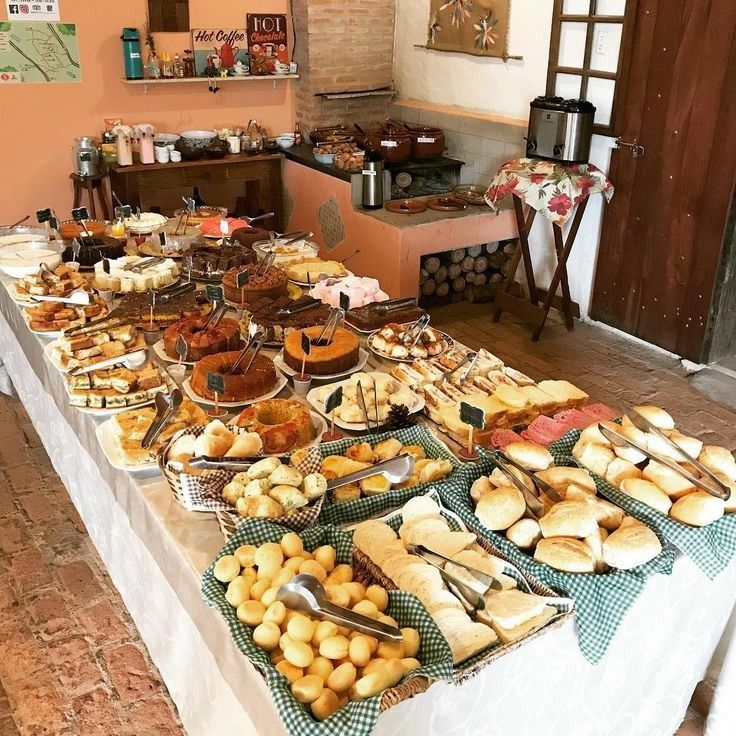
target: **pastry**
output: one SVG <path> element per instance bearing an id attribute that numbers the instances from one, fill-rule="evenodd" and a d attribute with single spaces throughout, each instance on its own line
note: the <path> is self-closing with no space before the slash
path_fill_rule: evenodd
<path id="1" fill-rule="evenodd" d="M 72 291 L 79 288 L 85 288 L 87 284 L 85 277 L 79 274 L 77 270 L 70 268 L 67 264 L 61 263 L 52 271 L 47 269 L 19 278 L 15 283 L 16 293 L 20 296 L 54 296 L 65 297 Z"/>
<path id="2" fill-rule="evenodd" d="M 107 314 L 108 310 L 107 303 L 95 294 L 90 300 L 90 306 L 81 306 L 57 302 L 44 301 L 37 306 L 27 307 L 23 309 L 24 316 L 31 330 L 38 332 L 57 332 L 86 325 L 89 321 L 100 318 Z"/>
<path id="3" fill-rule="evenodd" d="M 337 328 L 329 344 L 325 345 L 317 345 L 316 341 L 323 331 L 322 326 L 315 326 L 292 332 L 284 341 L 283 356 L 284 361 L 289 367 L 298 372 L 302 371 L 302 363 L 305 357 L 301 346 L 302 334 L 306 334 L 312 342 L 311 353 L 306 357 L 304 370 L 308 374 L 316 376 L 331 375 L 347 372 L 357 364 L 359 359 L 359 342 L 357 336 L 349 330 L 341 327 Z"/>
<path id="4" fill-rule="evenodd" d="M 239 268 L 245 265 L 255 263 L 255 255 L 253 251 L 238 244 L 230 245 L 224 245 L 194 244 L 183 252 L 181 269 L 183 273 L 190 277 L 197 279 L 209 281 L 220 281 L 225 273 L 230 269 Z"/>
<path id="5" fill-rule="evenodd" d="M 310 295 L 334 307 L 340 307 L 340 295 L 345 294 L 349 300 L 349 308 L 358 308 L 374 302 L 380 302 L 389 300 L 388 294 L 380 289 L 380 285 L 377 279 L 353 276 L 342 278 L 327 278 L 317 282 L 311 290 Z"/>
<path id="6" fill-rule="evenodd" d="M 308 257 L 289 262 L 283 267 L 289 278 L 300 283 L 307 283 L 316 284 L 319 279 L 323 277 L 340 277 L 344 276 L 348 273 L 342 263 L 335 261 L 325 261 L 317 257 Z"/>
<path id="7" fill-rule="evenodd" d="M 117 409 L 142 403 L 152 400 L 157 393 L 167 389 L 166 382 L 158 369 L 150 364 L 139 370 L 132 370 L 123 366 L 89 372 L 66 378 L 71 406 L 79 407 Z"/>
<path id="8" fill-rule="evenodd" d="M 414 322 L 401 325 L 396 323 L 390 323 L 373 335 L 372 347 L 380 353 L 396 359 L 423 358 L 439 355 L 447 346 L 441 333 L 429 327 L 423 329 L 418 338 L 413 332 Z"/>
<path id="9" fill-rule="evenodd" d="M 272 399 L 267 401 L 259 402 L 245 409 L 235 420 L 236 425 L 258 434 L 261 438 L 265 453 L 286 453 L 306 445 L 314 438 L 314 429 L 308 409 L 299 401 L 284 399 Z"/>
<path id="10" fill-rule="evenodd" d="M 233 303 L 249 305 L 259 299 L 266 298 L 275 299 L 287 295 L 288 277 L 284 271 L 276 267 L 269 268 L 264 274 L 258 275 L 259 265 L 251 264 L 244 267 L 232 268 L 223 275 L 222 282 L 226 300 Z M 237 274 L 247 269 L 249 276 L 248 284 L 241 289 L 237 287 Z"/>
<path id="11" fill-rule="evenodd" d="M 96 288 L 103 290 L 110 290 L 121 293 L 134 292 L 145 292 L 152 289 L 159 289 L 175 283 L 179 277 L 179 268 L 172 259 L 165 259 L 161 262 L 146 267 L 145 262 L 149 259 L 138 256 L 124 256 L 107 262 L 109 266 L 109 274 L 103 267 L 103 262 L 96 263 L 94 268 L 95 278 L 94 284 Z M 141 263 L 145 264 L 139 272 L 131 269 Z"/>
<path id="12" fill-rule="evenodd" d="M 316 302 L 307 296 L 297 300 L 293 300 L 288 296 L 283 296 L 275 299 L 267 298 L 260 298 L 249 305 L 243 320 L 243 331 L 246 333 L 251 322 L 266 330 L 266 343 L 283 343 L 285 337 L 295 330 L 315 325 L 324 325 L 330 313 L 330 307 L 320 302 Z M 296 307 L 308 301 L 314 304 L 314 307 L 288 316 L 279 316 L 279 310 Z"/>
<path id="13" fill-rule="evenodd" d="M 195 362 L 208 355 L 230 351 L 237 350 L 240 343 L 240 329 L 238 324 L 235 320 L 224 318 L 215 326 L 211 326 L 204 330 L 203 328 L 208 321 L 208 317 L 199 316 L 182 319 L 167 328 L 163 334 L 164 350 L 170 358 L 178 359 L 177 344 L 179 337 L 183 336 L 187 343 L 188 352 L 184 360 L 191 362 Z"/>
<path id="14" fill-rule="evenodd" d="M 262 395 L 270 390 L 276 385 L 278 378 L 275 367 L 272 360 L 263 354 L 258 354 L 249 369 L 247 373 L 243 373 L 249 360 L 242 361 L 235 375 L 227 373 L 240 356 L 240 351 L 232 351 L 205 356 L 196 363 L 190 380 L 191 389 L 196 395 L 209 400 L 214 400 L 214 394 L 207 389 L 207 377 L 209 373 L 218 373 L 224 376 L 225 392 L 219 396 L 220 400 L 226 402 L 246 401 Z"/>
<path id="15" fill-rule="evenodd" d="M 52 349 L 52 356 L 61 366 L 64 371 L 79 367 L 86 367 L 113 358 L 119 357 L 136 351 L 145 350 L 146 344 L 143 337 L 136 328 L 131 325 L 120 325 L 104 329 L 88 334 L 73 336 L 62 334 L 57 343 Z"/>

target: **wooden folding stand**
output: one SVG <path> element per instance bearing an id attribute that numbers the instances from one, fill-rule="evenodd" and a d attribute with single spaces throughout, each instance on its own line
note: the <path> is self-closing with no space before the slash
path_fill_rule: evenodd
<path id="1" fill-rule="evenodd" d="M 522 199 L 513 193 L 513 200 L 519 235 L 519 246 L 513 256 L 503 290 L 496 295 L 493 322 L 499 322 L 503 311 L 508 311 L 535 324 L 531 339 L 536 342 L 540 337 L 550 309 L 558 304 L 564 315 L 566 328 L 571 331 L 574 327 L 574 316 L 579 316 L 579 309 L 571 302 L 566 265 L 588 202 L 588 198 L 583 199 L 576 209 L 567 238 L 563 238 L 562 228 L 559 224 L 552 223 L 557 262 L 557 266 L 546 294 L 536 286 L 528 238 L 537 213 L 531 206 L 525 218 Z M 516 272 L 519 262 L 523 258 L 528 289 L 528 301 L 511 293 L 514 289 Z M 556 297 L 557 287 L 561 285 L 561 300 Z M 544 301 L 540 307 L 540 298 Z"/>

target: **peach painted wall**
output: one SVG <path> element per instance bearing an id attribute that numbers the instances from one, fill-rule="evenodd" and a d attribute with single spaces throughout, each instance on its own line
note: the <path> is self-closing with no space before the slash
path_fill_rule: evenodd
<path id="1" fill-rule="evenodd" d="M 127 123 L 150 122 L 160 130 L 171 132 L 258 119 L 273 133 L 292 129 L 294 118 L 292 85 L 299 82 L 280 81 L 274 86 L 270 80 L 224 84 L 216 95 L 208 92 L 206 82 L 151 88 L 145 95 L 143 87 L 122 84 L 123 66 L 120 33 L 124 26 L 136 26 L 143 33 L 147 3 L 143 0 L 126 0 L 120 3 L 89 0 L 61 0 L 61 21 L 77 23 L 81 59 L 82 83 L 8 85 L 0 88 L 0 141 L 0 224 L 13 221 L 44 206 L 53 206 L 61 217 L 67 217 L 73 200 L 68 176 L 73 167 L 72 148 L 75 136 L 101 134 L 104 117 L 120 117 Z M 196 28 L 227 27 L 245 27 L 245 12 L 287 12 L 288 0 L 190 0 L 190 26 Z M 189 34 L 156 34 L 157 52 L 181 52 L 190 45 Z M 0 11 L 6 19 L 4 2 Z"/>

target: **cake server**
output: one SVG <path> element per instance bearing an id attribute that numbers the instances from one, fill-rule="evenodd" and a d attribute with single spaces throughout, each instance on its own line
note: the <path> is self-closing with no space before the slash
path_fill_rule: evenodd
<path id="1" fill-rule="evenodd" d="M 493 453 L 492 457 L 497 466 L 502 472 L 522 494 L 527 506 L 527 510 L 531 517 L 537 520 L 544 514 L 544 506 L 529 490 L 524 483 L 511 472 L 504 461 L 505 456 L 499 457 L 500 453 Z"/>
<path id="2" fill-rule="evenodd" d="M 665 466 L 677 473 L 698 488 L 714 496 L 723 500 L 727 500 L 730 496 L 730 490 L 727 486 L 724 492 L 720 487 L 720 483 L 718 489 L 712 487 L 707 484 L 680 466 L 674 461 L 662 457 L 615 431 L 608 428 L 599 423 L 599 430 L 603 436 L 607 438 L 611 443 L 619 447 L 629 447 L 643 454 L 648 458 Z"/>
<path id="3" fill-rule="evenodd" d="M 407 453 L 403 453 L 394 458 L 377 463 L 370 467 L 346 475 L 338 478 L 328 480 L 327 487 L 328 492 L 337 488 L 369 478 L 380 474 L 389 480 L 391 484 L 401 483 L 411 476 L 414 470 L 415 462 L 414 457 Z"/>
<path id="4" fill-rule="evenodd" d="M 139 348 L 123 355 L 92 363 L 88 365 L 79 366 L 69 371 L 69 375 L 74 376 L 80 375 L 94 371 L 102 368 L 106 368 L 119 363 L 132 370 L 141 366 L 145 363 L 147 354 L 146 348 Z"/>
<path id="5" fill-rule="evenodd" d="M 306 574 L 299 574 L 289 582 L 283 585 L 277 590 L 276 599 L 284 603 L 286 607 L 292 610 L 308 614 L 320 619 L 331 621 L 348 629 L 372 636 L 381 641 L 400 642 L 404 639 L 401 631 L 396 627 L 389 625 L 335 604 L 328 600 L 323 586 L 316 577 Z"/>
<path id="6" fill-rule="evenodd" d="M 242 219 L 246 221 L 249 226 L 253 223 L 261 221 L 275 216 L 275 212 L 271 212 L 264 214 L 251 218 L 247 216 L 243 215 Z"/>
<path id="7" fill-rule="evenodd" d="M 90 294 L 83 289 L 75 289 L 67 297 L 55 296 L 51 296 L 31 295 L 30 300 L 37 303 L 44 302 L 54 302 L 82 306 L 89 306 L 91 303 Z"/>
<path id="8" fill-rule="evenodd" d="M 288 307 L 277 310 L 275 314 L 277 318 L 287 317 L 299 313 L 313 309 L 321 305 L 321 301 L 312 297 L 305 296 L 290 306 Z"/>
<path id="9" fill-rule="evenodd" d="M 483 572 L 463 563 L 454 560 L 423 545 L 407 545 L 407 550 L 410 554 L 414 554 L 421 557 L 429 562 L 428 556 L 433 556 L 439 558 L 468 572 L 486 588 L 483 595 L 490 590 L 503 590 L 503 586 L 499 580 L 490 574 Z"/>
<path id="10" fill-rule="evenodd" d="M 716 475 L 688 453 L 657 427 L 636 410 L 633 408 L 626 412 L 626 415 L 635 427 L 643 432 L 649 432 L 655 435 L 664 441 L 686 461 L 694 466 L 700 474 L 705 476 L 727 495 L 724 496 L 717 496 L 727 500 L 730 498 L 731 491 L 729 487 L 719 479 Z"/>
<path id="11" fill-rule="evenodd" d="M 379 314 L 385 314 L 391 311 L 407 307 L 417 307 L 417 297 L 409 297 L 390 300 L 382 302 L 374 302 L 368 305 L 369 309 Z"/>
<path id="12" fill-rule="evenodd" d="M 162 392 L 156 394 L 154 399 L 157 413 L 153 421 L 145 435 L 141 443 L 142 448 L 148 449 L 158 437 L 179 408 L 183 400 L 183 396 L 179 388 L 174 388 L 169 396 Z"/>
<path id="13" fill-rule="evenodd" d="M 196 469 L 217 470 L 225 470 L 239 472 L 245 471 L 254 464 L 259 461 L 264 459 L 264 456 L 242 457 L 222 457 L 201 456 L 192 458 L 188 462 L 189 466 Z M 276 456 L 283 464 L 288 464 L 290 460 L 289 456 Z"/>
<path id="14" fill-rule="evenodd" d="M 538 490 L 546 495 L 555 503 L 562 502 L 564 499 L 556 489 L 545 481 L 539 478 L 533 473 L 523 466 L 507 456 L 505 453 L 499 450 L 495 453 L 497 457 L 500 457 L 505 464 L 513 466 L 528 478 Z"/>

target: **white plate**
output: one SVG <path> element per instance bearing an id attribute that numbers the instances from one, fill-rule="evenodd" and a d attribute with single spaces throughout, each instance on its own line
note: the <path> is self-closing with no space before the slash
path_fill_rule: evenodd
<path id="1" fill-rule="evenodd" d="M 291 283 L 292 283 L 302 288 L 311 288 L 318 282 L 314 281 L 310 284 L 307 282 L 300 282 L 294 279 L 289 279 Z M 346 269 L 344 274 L 337 276 L 327 276 L 327 278 L 333 278 L 339 280 L 346 278 L 350 276 L 354 276 L 354 273 Z"/>
<path id="2" fill-rule="evenodd" d="M 321 436 L 328 431 L 328 424 L 322 416 L 316 412 L 311 411 L 309 412 L 313 427 L 315 431 L 315 436 L 313 440 L 303 447 L 297 448 L 295 449 L 303 449 L 315 446 L 319 446 L 322 443 Z M 239 413 L 229 421 L 227 425 L 236 426 L 236 421 L 239 415 Z M 274 454 L 279 456 L 285 453 L 276 453 Z"/>
<path id="3" fill-rule="evenodd" d="M 167 222 L 168 218 L 157 213 L 144 213 L 147 217 L 148 223 L 142 222 L 138 224 L 135 216 L 125 219 L 124 224 L 130 233 L 141 234 L 147 234 L 158 228 Z"/>
<path id="4" fill-rule="evenodd" d="M 165 352 L 163 340 L 158 340 L 152 347 L 154 354 L 166 363 L 174 364 L 178 364 L 180 360 L 172 358 Z M 195 361 L 181 361 L 181 364 L 188 367 L 191 367 L 195 365 Z"/>
<path id="5" fill-rule="evenodd" d="M 123 406 L 115 408 L 104 408 L 84 407 L 74 406 L 73 408 L 83 413 L 98 417 L 106 417 L 125 412 L 134 410 L 154 404 L 155 399 L 153 398 L 137 404 Z M 162 377 L 164 381 L 164 386 L 161 390 L 164 392 L 170 392 L 176 385 L 167 373 L 159 368 L 159 373 Z M 64 385 L 68 396 L 71 396 L 68 382 L 65 378 Z"/>
<path id="6" fill-rule="evenodd" d="M 123 355 L 93 364 L 95 365 L 86 366 L 83 372 L 87 372 L 106 367 L 117 363 L 132 364 L 128 367 L 136 367 L 144 364 L 147 354 L 147 349 L 140 349 Z M 50 362 L 60 373 L 69 373 L 73 368 L 66 368 L 57 360 L 53 354 L 53 350 L 58 347 L 58 338 L 45 345 L 44 350 Z"/>
<path id="7" fill-rule="evenodd" d="M 244 401 L 232 402 L 219 401 L 218 406 L 225 409 L 234 408 L 241 408 L 254 403 L 272 398 L 278 394 L 288 383 L 287 379 L 282 375 L 277 381 L 276 385 L 269 391 L 262 395 Z M 210 400 L 197 395 L 192 389 L 190 383 L 190 376 L 182 382 L 182 387 L 186 395 L 193 401 L 200 404 L 210 406 L 215 406 L 214 400 Z"/>
<path id="8" fill-rule="evenodd" d="M 363 348 L 359 348 L 359 359 L 355 366 L 348 370 L 338 374 L 320 375 L 314 375 L 312 380 L 325 381 L 333 381 L 350 375 L 355 372 L 360 371 L 365 365 L 370 354 Z M 275 365 L 287 376 L 292 377 L 298 373 L 285 363 L 283 356 L 283 349 L 273 358 Z"/>
<path id="9" fill-rule="evenodd" d="M 156 461 L 140 465 L 131 466 L 126 464 L 123 456 L 115 442 L 115 434 L 112 428 L 112 419 L 109 419 L 96 427 L 95 434 L 102 450 L 108 461 L 114 468 L 131 473 L 158 470 L 158 465 Z"/>
<path id="10" fill-rule="evenodd" d="M 62 336 L 62 331 L 59 330 L 55 331 L 37 331 L 32 329 L 30 325 L 30 319 L 23 307 L 22 312 L 22 316 L 30 332 L 41 338 L 52 339 L 56 339 Z M 105 318 L 109 311 L 109 307 L 103 315 L 97 315 L 95 319 L 101 319 Z M 75 327 L 81 327 L 88 326 L 88 322 L 83 325 L 76 325 Z M 38 306 L 35 302 L 27 306 Z"/>
<path id="11" fill-rule="evenodd" d="M 412 363 L 416 358 L 411 356 L 404 358 L 398 358 L 390 356 L 379 350 L 373 346 L 373 340 L 380 330 L 375 330 L 368 335 L 367 344 L 372 352 L 382 358 L 395 362 L 408 363 Z M 435 328 L 432 328 L 443 336 L 443 347 L 441 351 L 435 355 L 430 357 L 435 358 L 444 353 L 452 347 L 454 343 L 453 339 L 445 333 Z"/>
<path id="12" fill-rule="evenodd" d="M 413 414 L 421 411 L 425 405 L 425 399 L 411 391 L 400 383 L 397 379 L 394 379 L 401 387 L 394 393 L 408 399 L 405 404 L 408 408 L 410 413 Z M 318 398 L 317 393 L 324 388 L 328 388 L 334 391 L 339 386 L 344 386 L 350 381 L 346 380 L 333 384 L 312 388 L 308 393 L 306 397 L 308 402 L 321 414 L 330 419 L 329 415 L 326 413 L 324 402 Z M 354 423 L 346 422 L 335 416 L 335 425 L 345 430 L 354 432 L 369 431 L 373 431 L 374 427 L 368 427 L 365 422 Z M 368 375 L 388 375 L 380 373 L 373 372 Z M 385 422 L 379 426 L 379 432 L 381 427 L 385 425 Z M 370 413 L 370 402 L 368 407 Z"/>
<path id="13" fill-rule="evenodd" d="M 13 302 L 21 306 L 33 306 L 35 303 L 30 300 L 30 295 L 22 295 L 17 291 L 15 282 L 6 285 L 6 289 L 9 295 Z"/>

